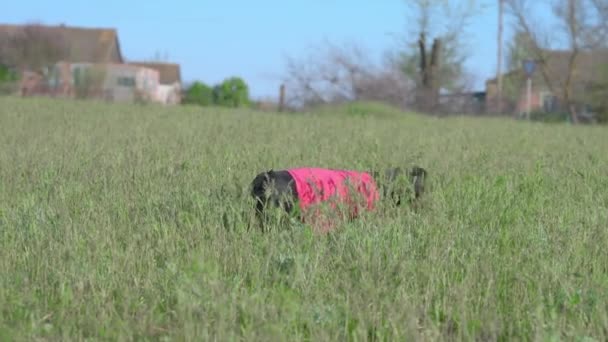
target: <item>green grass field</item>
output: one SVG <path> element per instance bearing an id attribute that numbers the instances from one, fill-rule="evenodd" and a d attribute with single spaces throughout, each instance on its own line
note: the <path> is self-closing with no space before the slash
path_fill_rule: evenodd
<path id="1" fill-rule="evenodd" d="M 0 340 L 128 340 L 309 341 L 532 340 L 605 341 L 608 337 L 608 128 L 518 122 L 507 119 L 452 118 L 440 119 L 395 112 L 376 104 L 359 104 L 304 114 L 276 114 L 237 110 L 117 105 L 37 99 L 0 98 Z M 263 234 L 246 230 L 253 213 L 246 189 L 256 173 L 266 169 L 305 165 L 357 169 L 371 169 L 416 164 L 425 167 L 430 174 L 428 192 L 421 210 L 383 210 L 342 226 L 330 235 L 314 235 L 301 224 Z"/>

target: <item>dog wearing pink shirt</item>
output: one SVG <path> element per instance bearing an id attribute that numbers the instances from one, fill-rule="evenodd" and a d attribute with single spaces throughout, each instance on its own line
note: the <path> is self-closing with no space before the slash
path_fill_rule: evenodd
<path id="1" fill-rule="evenodd" d="M 406 198 L 410 204 L 424 194 L 425 179 L 427 175 L 426 169 L 415 166 L 406 172 L 400 168 L 387 169 L 384 173 L 307 167 L 294 168 L 282 170 L 271 170 L 259 173 L 251 183 L 251 195 L 256 203 L 256 214 L 260 223 L 264 227 L 265 215 L 269 206 L 281 209 L 288 214 L 295 214 L 302 222 L 312 224 L 318 231 L 327 232 L 334 227 L 335 218 L 351 220 L 359 216 L 362 210 L 374 211 L 377 202 L 382 199 L 389 200 L 395 205 L 400 205 Z"/>

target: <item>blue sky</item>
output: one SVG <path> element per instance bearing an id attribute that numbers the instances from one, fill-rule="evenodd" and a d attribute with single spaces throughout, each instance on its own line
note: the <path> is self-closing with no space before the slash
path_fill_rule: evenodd
<path id="1" fill-rule="evenodd" d="M 175 0 L 171 1 L 109 0 L 88 2 L 81 0 L 30 0 L 6 2 L 0 15 L 0 22 L 17 24 L 32 21 L 53 25 L 63 23 L 70 26 L 101 27 L 113 27 L 117 29 L 123 54 L 129 60 L 149 59 L 159 52 L 167 55 L 169 60 L 181 64 L 183 80 L 187 82 L 197 79 L 213 84 L 233 75 L 242 77 L 249 83 L 253 97 L 275 96 L 285 64 L 285 57 L 309 53 L 312 45 L 328 40 L 337 43 L 348 41 L 360 44 L 376 57 L 397 46 L 399 36 L 406 37 L 415 24 L 411 22 L 404 0 L 222 0 Z M 480 0 L 486 8 L 470 22 L 469 33 L 471 52 L 467 65 L 476 76 L 475 86 L 480 90 L 485 79 L 493 76 L 496 69 L 496 50 L 497 16 L 495 0 Z M 507 39 L 511 29 L 505 25 Z"/>

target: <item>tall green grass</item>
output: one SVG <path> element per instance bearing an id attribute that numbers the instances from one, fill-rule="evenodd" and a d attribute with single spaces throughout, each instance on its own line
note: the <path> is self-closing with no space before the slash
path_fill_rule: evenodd
<path id="1" fill-rule="evenodd" d="M 608 130 L 600 127 L 530 124 L 504 119 L 447 118 L 437 119 L 397 112 L 374 104 L 360 104 L 303 114 L 276 114 L 189 107 L 129 106 L 55 100 L 0 98 L 0 340 L 245 340 L 249 341 L 346 340 L 606 340 L 608 333 Z M 325 236 L 314 235 L 302 224 L 264 234 L 247 229 L 253 217 L 247 188 L 256 173 L 266 169 L 308 165 L 339 168 L 370 169 L 418 164 L 430 171 L 428 191 L 421 210 L 402 208 L 370 214 Z"/>

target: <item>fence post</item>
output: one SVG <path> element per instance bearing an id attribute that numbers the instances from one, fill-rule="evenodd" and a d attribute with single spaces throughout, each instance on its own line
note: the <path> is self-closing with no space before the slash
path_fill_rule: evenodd
<path id="1" fill-rule="evenodd" d="M 283 112 L 284 111 L 285 101 L 285 84 L 281 84 L 279 92 L 279 109 L 278 107 L 279 112 Z"/>

